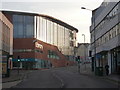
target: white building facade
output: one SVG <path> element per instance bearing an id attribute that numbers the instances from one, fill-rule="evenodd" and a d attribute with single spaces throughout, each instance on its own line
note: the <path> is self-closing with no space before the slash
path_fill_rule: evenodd
<path id="1" fill-rule="evenodd" d="M 78 43 L 78 46 L 74 49 L 76 49 L 75 52 L 76 57 L 79 56 L 80 56 L 80 59 L 81 63 L 90 63 L 91 61 L 90 57 L 89 56 L 90 47 L 90 43 Z"/>
<path id="2" fill-rule="evenodd" d="M 120 71 L 120 0 L 119 1 L 119 2 L 103 2 L 100 7 L 96 8 L 98 9 L 93 10 L 92 14 L 92 24 L 90 28 L 91 38 L 91 46 L 93 61 L 94 65 L 94 69 L 96 67 L 102 67 L 104 68 L 107 63 L 109 66 L 109 68 L 110 74 L 114 73 L 118 73 L 119 75 Z"/>

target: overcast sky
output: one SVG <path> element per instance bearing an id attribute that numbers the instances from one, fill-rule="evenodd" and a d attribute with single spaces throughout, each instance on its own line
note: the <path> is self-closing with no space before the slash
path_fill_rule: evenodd
<path id="1" fill-rule="evenodd" d="M 100 6 L 103 1 L 104 0 L 19 0 L 21 1 L 13 0 L 2 0 L 2 8 L 0 4 L 0 7 L 1 9 L 6 10 L 14 10 L 21 11 L 36 12 L 40 14 L 44 14 L 54 17 L 63 21 L 73 26 L 79 30 L 78 34 L 77 35 L 77 40 L 79 43 L 83 43 L 84 41 L 84 36 L 83 38 L 82 34 L 85 34 L 86 38 L 85 36 L 85 42 L 90 42 L 90 38 L 89 27 L 91 24 L 91 20 L 92 12 L 87 10 L 82 10 L 81 7 L 85 7 L 90 9 L 92 10 Z"/>

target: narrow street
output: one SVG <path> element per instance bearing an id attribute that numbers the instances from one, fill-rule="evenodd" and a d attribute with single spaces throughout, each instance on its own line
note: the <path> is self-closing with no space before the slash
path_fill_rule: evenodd
<path id="1" fill-rule="evenodd" d="M 112 82 L 98 78 L 98 77 L 85 76 L 78 73 L 74 73 L 67 70 L 57 69 L 58 70 L 54 70 L 54 74 L 55 73 L 61 78 L 62 78 L 65 85 L 64 88 L 118 88 L 118 85 L 113 84 L 113 82 Z"/>
<path id="2" fill-rule="evenodd" d="M 13 87 L 14 88 L 61 88 L 62 85 L 62 88 L 118 88 L 118 85 L 113 83 L 113 82 L 108 81 L 103 79 L 98 78 L 100 77 L 95 77 L 87 76 L 80 74 L 76 72 L 76 73 L 71 70 L 68 70 L 69 67 L 65 68 L 64 67 L 62 68 L 58 68 L 46 70 L 38 70 L 34 71 L 27 75 L 27 77 L 20 83 Z"/>
<path id="3" fill-rule="evenodd" d="M 120 0 L 65 0 L 64 2 L 61 0 L 53 1 L 55 0 L 29 0 L 21 0 L 18 2 L 11 0 L 1 0 L 0 3 L 0 49 L 0 63 L 1 69 L 0 73 L 1 79 L 0 77 L 1 82 L 0 89 L 27 89 L 31 89 L 54 88 L 58 89 L 74 88 L 87 89 L 100 88 L 105 89 L 120 90 Z"/>
<path id="4" fill-rule="evenodd" d="M 13 87 L 14 88 L 60 88 L 60 84 L 61 84 L 57 78 L 53 76 L 51 70 L 36 70 L 34 71 L 33 71 L 27 75 L 25 79 L 20 83 Z"/>

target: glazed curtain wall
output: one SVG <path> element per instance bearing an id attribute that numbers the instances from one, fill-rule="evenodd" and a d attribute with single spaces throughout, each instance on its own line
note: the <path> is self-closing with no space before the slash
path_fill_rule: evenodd
<path id="1" fill-rule="evenodd" d="M 14 38 L 33 38 L 33 37 L 45 42 L 46 42 L 53 45 L 57 46 L 62 53 L 66 55 L 74 55 L 74 48 L 76 40 L 76 31 L 70 30 L 70 29 L 65 27 L 61 25 L 51 21 L 45 18 L 40 16 L 35 16 L 23 15 L 19 15 L 15 14 L 17 15 L 13 15 L 14 32 Z"/>
<path id="2" fill-rule="evenodd" d="M 35 38 L 36 38 L 45 42 L 49 43 L 53 45 L 58 46 L 59 50 L 64 54 L 67 55 L 72 55 L 74 54 L 74 50 L 73 47 L 75 46 L 76 38 L 76 32 L 69 29 L 63 26 L 49 20 L 43 17 L 37 16 L 36 15 L 34 20 L 35 24 L 34 22 L 35 26 L 34 24 L 35 28 L 34 26 L 35 32 Z"/>
<path id="3" fill-rule="evenodd" d="M 34 30 L 33 32 L 34 28 L 34 16 L 30 16 L 20 15 L 13 15 L 13 19 L 14 29 L 14 38 L 27 38 L 34 37 Z"/>

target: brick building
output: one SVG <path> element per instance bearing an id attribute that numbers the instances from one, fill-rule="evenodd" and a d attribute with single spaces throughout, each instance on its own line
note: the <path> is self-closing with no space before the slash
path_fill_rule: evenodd
<path id="1" fill-rule="evenodd" d="M 25 69 L 37 69 L 54 67 L 59 67 L 68 65 L 72 65 L 75 63 L 74 54 L 74 48 L 76 45 L 76 34 L 78 31 L 77 29 L 70 25 L 62 21 L 57 19 L 50 16 L 32 13 L 23 12 L 7 11 L 3 11 L 4 14 L 8 17 L 10 21 L 12 21 L 14 29 L 14 47 L 13 54 L 14 52 L 13 59 L 13 67 L 16 68 L 19 66 L 20 68 Z M 19 58 L 19 62 L 18 60 Z"/>

